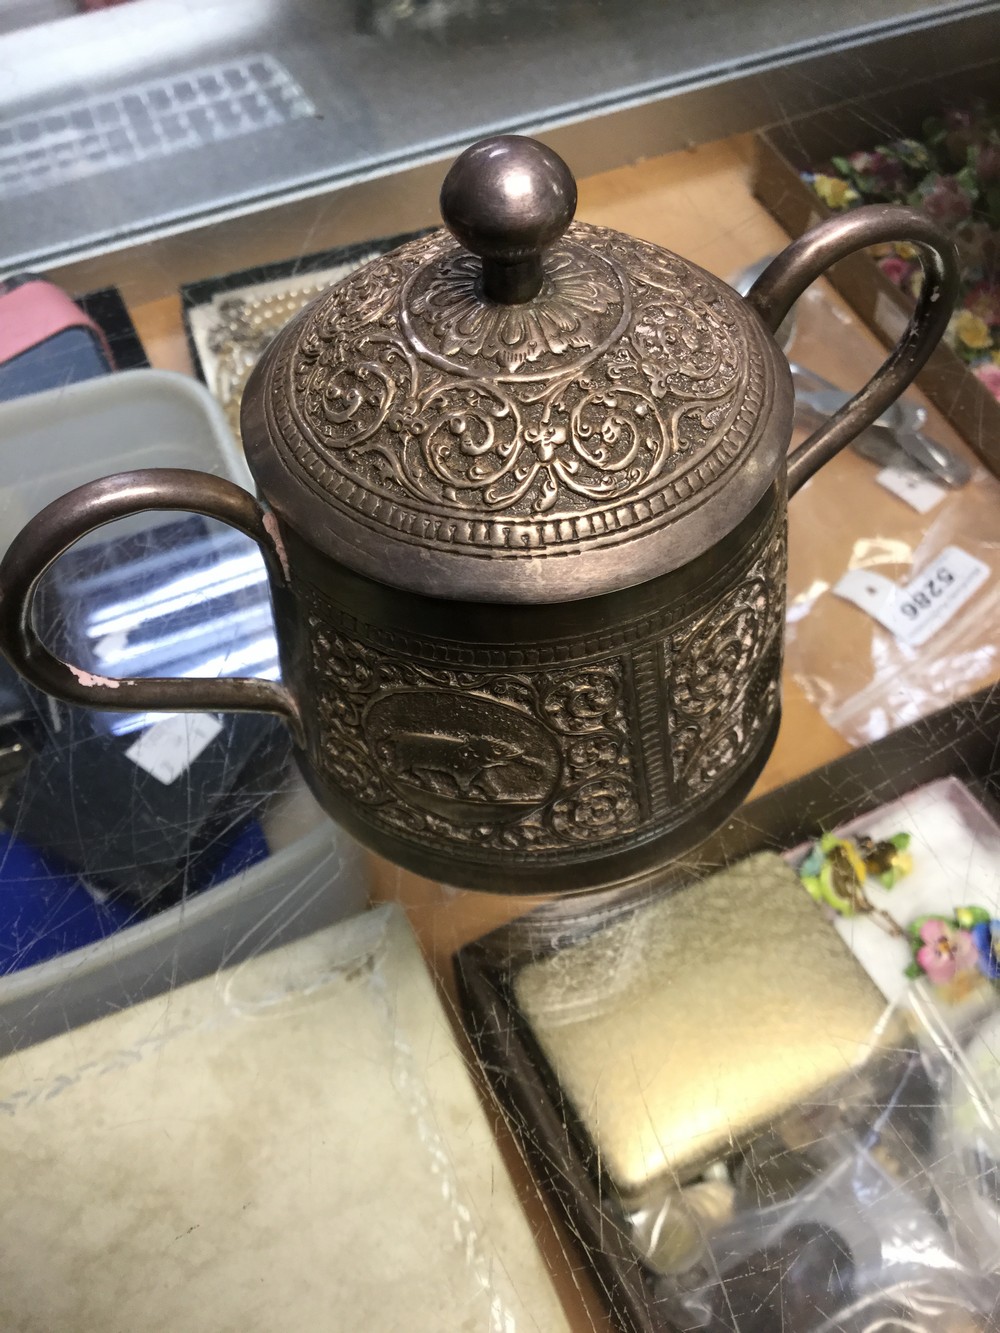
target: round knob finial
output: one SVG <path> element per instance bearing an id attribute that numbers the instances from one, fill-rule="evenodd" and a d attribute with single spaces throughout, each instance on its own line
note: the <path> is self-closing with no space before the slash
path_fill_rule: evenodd
<path id="1" fill-rule="evenodd" d="M 503 135 L 481 140 L 464 151 L 453 164 L 442 185 L 440 204 L 444 223 L 461 245 L 483 259 L 483 289 L 488 300 L 517 305 L 536 296 L 543 282 L 541 252 L 561 235 L 573 219 L 577 198 L 576 182 L 565 162 L 553 151 L 530 137 Z"/>

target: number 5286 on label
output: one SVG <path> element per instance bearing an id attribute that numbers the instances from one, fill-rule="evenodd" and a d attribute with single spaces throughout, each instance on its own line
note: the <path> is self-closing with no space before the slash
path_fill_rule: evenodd
<path id="1" fill-rule="evenodd" d="M 903 585 L 898 585 L 880 574 L 863 570 L 848 571 L 833 589 L 834 593 L 852 602 L 868 613 L 903 643 L 918 647 L 945 625 L 958 610 L 989 579 L 989 567 L 958 547 L 948 547 L 916 576 Z"/>

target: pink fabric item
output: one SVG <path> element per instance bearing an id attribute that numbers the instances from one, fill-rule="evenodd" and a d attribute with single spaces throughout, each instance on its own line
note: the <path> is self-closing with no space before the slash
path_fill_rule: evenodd
<path id="1" fill-rule="evenodd" d="M 113 365 L 113 359 L 102 331 L 69 296 L 49 282 L 39 280 L 27 282 L 0 296 L 0 363 L 6 362 L 68 328 L 79 327 L 89 329 L 99 340 L 109 363 Z"/>

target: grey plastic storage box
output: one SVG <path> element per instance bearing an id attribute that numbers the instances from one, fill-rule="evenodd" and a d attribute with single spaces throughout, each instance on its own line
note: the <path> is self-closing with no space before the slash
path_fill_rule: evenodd
<path id="1" fill-rule="evenodd" d="M 263 820 L 270 847 L 280 849 L 239 875 L 97 943 L 0 978 L 0 1052 L 17 1049 L 353 915 L 367 903 L 360 849 L 302 790 Z M 4 550 L 26 521 L 48 503 L 79 484 L 123 469 L 153 466 L 198 468 L 253 489 L 252 479 L 218 406 L 200 383 L 170 372 L 137 369 L 0 405 L 0 550 Z M 116 532 L 157 522 L 157 515 L 146 515 L 117 524 Z"/>

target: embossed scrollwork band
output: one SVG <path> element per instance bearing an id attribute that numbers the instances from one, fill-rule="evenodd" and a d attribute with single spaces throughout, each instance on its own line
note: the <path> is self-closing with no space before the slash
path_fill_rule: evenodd
<path id="1" fill-rule="evenodd" d="M 419 529 L 421 540 L 491 550 L 509 541 L 513 522 L 518 542 L 541 550 L 568 547 L 606 531 L 614 542 L 663 522 L 719 484 L 755 427 L 768 389 L 766 364 L 750 353 L 747 325 L 723 284 L 707 275 L 692 285 L 690 269 L 657 249 L 607 230 L 576 224 L 547 257 L 544 289 L 530 306 L 491 306 L 476 295 L 476 261 L 439 232 L 379 262 L 379 284 L 362 271 L 309 310 L 295 350 L 274 362 L 269 388 L 277 438 L 290 466 L 313 486 L 396 533 Z"/>
<path id="2" fill-rule="evenodd" d="M 524 653 L 490 648 L 463 667 L 448 661 L 448 646 L 417 635 L 406 640 L 342 615 L 314 588 L 302 593 L 311 649 L 306 690 L 314 700 L 318 725 L 313 762 L 345 795 L 365 821 L 419 845 L 512 866 L 585 857 L 596 847 L 626 847 L 681 823 L 707 790 L 732 780 L 753 756 L 777 713 L 784 597 L 785 531 L 783 511 L 775 504 L 739 560 L 742 569 L 692 595 L 687 616 L 651 618 L 639 639 L 629 623 L 605 628 L 600 657 L 583 641 L 580 662 L 562 667 L 523 667 Z M 642 715 L 638 675 L 649 672 L 653 715 Z"/>

